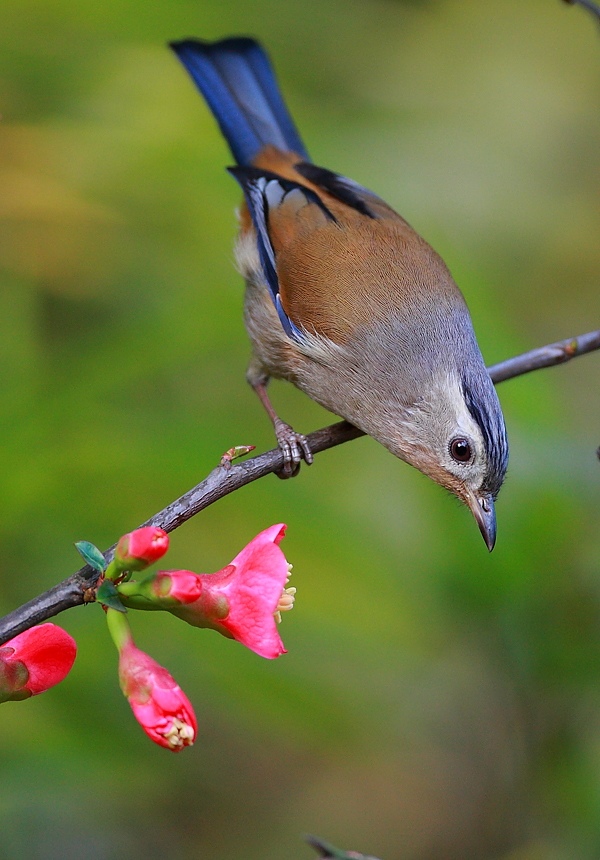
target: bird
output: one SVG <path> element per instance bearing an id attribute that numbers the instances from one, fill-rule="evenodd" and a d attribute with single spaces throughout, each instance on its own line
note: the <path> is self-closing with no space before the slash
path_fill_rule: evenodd
<path id="1" fill-rule="evenodd" d="M 285 459 L 281 477 L 293 477 L 303 460 L 310 465 L 313 456 L 305 436 L 280 419 L 269 399 L 267 385 L 271 377 L 288 380 L 315 401 L 364 432 L 449 491 L 470 509 L 490 552 L 496 541 L 495 501 L 505 477 L 508 460 L 508 441 L 501 407 L 477 342 L 467 305 L 443 260 L 403 217 L 375 193 L 352 180 L 312 162 L 282 96 L 269 57 L 258 41 L 244 35 L 213 42 L 190 38 L 169 43 L 213 112 L 237 165 L 227 168 L 241 187 L 243 195 L 236 248 L 237 265 L 245 280 L 244 321 L 253 348 L 246 376 L 268 413 Z"/>

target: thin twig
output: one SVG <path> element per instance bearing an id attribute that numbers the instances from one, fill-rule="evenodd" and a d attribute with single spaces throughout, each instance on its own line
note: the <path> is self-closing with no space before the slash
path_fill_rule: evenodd
<path id="1" fill-rule="evenodd" d="M 489 367 L 488 370 L 492 379 L 495 384 L 531 371 L 564 363 L 571 359 L 590 352 L 600 348 L 600 329 L 579 336 L 563 340 L 532 350 Z"/>
<path id="2" fill-rule="evenodd" d="M 232 492 L 268 474 L 280 471 L 283 465 L 283 457 L 280 449 L 276 448 L 238 464 L 233 464 L 226 467 L 219 465 L 199 484 L 141 525 L 157 525 L 169 532 L 173 531 L 202 510 Z M 93 590 L 99 575 L 87 564 L 62 582 L 0 619 L 0 645 L 21 632 L 54 616 L 67 609 L 94 600 Z M 308 435 L 307 439 L 314 454 L 365 434 L 346 422 L 339 422 Z M 104 552 L 107 562 L 111 560 L 114 550 L 114 545 Z"/>
<path id="3" fill-rule="evenodd" d="M 588 10 L 598 21 L 600 24 L 600 6 L 596 3 L 591 0 L 564 0 L 567 4 L 572 5 L 579 5 Z"/>
<path id="4" fill-rule="evenodd" d="M 280 449 L 276 448 L 251 458 L 239 464 L 219 465 L 199 484 L 143 524 L 160 526 L 168 532 L 173 531 L 202 510 L 234 491 L 262 477 L 281 470 L 283 459 Z M 89 567 L 85 566 L 62 582 L 0 619 L 0 644 L 29 628 L 50 618 L 67 609 L 94 600 L 93 590 L 99 575 Z M 563 363 L 571 359 L 600 348 L 600 329 L 536 349 L 492 366 L 488 370 L 495 384 L 535 370 Z M 363 435 L 362 431 L 344 421 L 313 432 L 307 437 L 312 452 L 316 454 Z M 108 561 L 112 556 L 114 546 L 104 553 Z"/>

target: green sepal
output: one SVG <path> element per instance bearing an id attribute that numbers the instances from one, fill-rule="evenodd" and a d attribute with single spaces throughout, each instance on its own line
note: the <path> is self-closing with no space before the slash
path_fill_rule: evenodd
<path id="1" fill-rule="evenodd" d="M 110 580 L 104 580 L 97 589 L 96 596 L 96 601 L 100 603 L 104 606 L 115 610 L 122 613 L 126 613 L 127 610 L 121 601 L 114 583 Z"/>
<path id="2" fill-rule="evenodd" d="M 77 550 L 87 564 L 97 571 L 101 573 L 106 569 L 107 563 L 102 553 L 95 545 L 88 541 L 79 541 L 74 544 Z"/>

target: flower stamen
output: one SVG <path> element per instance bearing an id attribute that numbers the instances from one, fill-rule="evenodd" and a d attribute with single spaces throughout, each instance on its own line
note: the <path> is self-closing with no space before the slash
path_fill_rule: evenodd
<path id="1" fill-rule="evenodd" d="M 276 621 L 280 624 L 282 620 L 281 612 L 289 611 L 294 608 L 295 596 L 297 591 L 296 587 L 289 587 L 284 588 L 278 602 L 275 614 Z"/>
<path id="2" fill-rule="evenodd" d="M 178 750 L 184 747 L 193 745 L 195 738 L 195 732 L 193 726 L 177 718 L 173 718 L 170 728 L 164 731 L 163 735 L 169 747 L 174 750 Z"/>

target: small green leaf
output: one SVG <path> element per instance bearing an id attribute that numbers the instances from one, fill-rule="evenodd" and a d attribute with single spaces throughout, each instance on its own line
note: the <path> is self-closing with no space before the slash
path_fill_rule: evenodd
<path id="1" fill-rule="evenodd" d="M 127 613 L 127 609 L 122 604 L 115 586 L 111 580 L 104 580 L 98 588 L 96 594 L 96 601 L 106 607 L 111 608 L 123 613 Z"/>
<path id="2" fill-rule="evenodd" d="M 83 558 L 86 563 L 99 572 L 103 572 L 106 568 L 107 564 L 103 554 L 95 545 L 88 541 L 79 541 L 74 544 L 77 550 Z"/>

